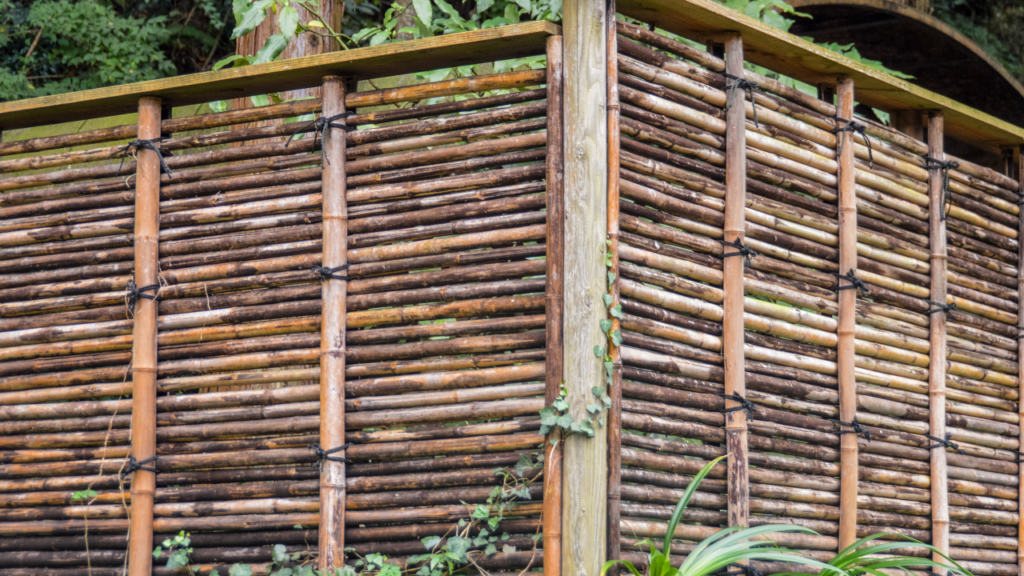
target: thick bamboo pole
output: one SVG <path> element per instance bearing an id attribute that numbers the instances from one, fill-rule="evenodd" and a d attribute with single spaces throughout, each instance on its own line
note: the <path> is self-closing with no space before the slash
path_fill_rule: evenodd
<path id="1" fill-rule="evenodd" d="M 945 304 L 947 291 L 947 261 L 945 223 L 943 219 L 944 201 L 944 178 L 941 170 L 936 169 L 931 172 L 929 182 L 929 210 L 931 281 L 930 300 Z M 946 329 L 947 319 L 945 313 L 932 313 L 930 319 L 930 352 L 929 375 L 930 435 L 942 439 L 946 433 Z M 949 553 L 949 517 L 947 479 L 947 461 L 945 447 L 939 446 L 931 451 L 930 469 L 931 481 L 932 544 L 941 551 Z M 930 113 L 928 119 L 928 134 L 929 156 L 936 161 L 945 161 L 943 148 L 944 120 L 942 113 Z M 944 560 L 937 554 L 932 558 L 940 562 Z"/>
<path id="2" fill-rule="evenodd" d="M 1024 489 L 1019 494 L 1020 504 L 1019 512 L 1018 547 L 1017 552 L 1019 574 L 1024 575 Z M 1018 270 L 1018 279 L 1019 307 L 1018 318 L 1024 318 L 1024 244 L 1019 251 Z M 1014 165 L 1016 169 L 1016 176 L 1020 184 L 1018 192 L 1024 198 L 1024 154 L 1019 146 L 1014 151 Z M 1019 378 L 1024 382 L 1024 362 L 1019 361 L 1024 358 L 1024 339 L 1018 339 L 1017 347 L 1019 370 Z M 1024 464 L 1019 464 L 1019 486 L 1024 486 Z M 1018 402 L 1020 422 L 1024 422 L 1024 402 Z M 1018 225 L 1021 236 L 1024 239 L 1024 217 L 1020 217 Z M 1019 439 L 1024 447 L 1024 427 L 1022 427 Z M 1020 323 L 1018 321 L 1018 331 L 1021 332 Z"/>
<path id="3" fill-rule="evenodd" d="M 837 140 L 837 155 L 840 167 L 839 180 L 839 259 L 841 274 L 854 273 L 857 265 L 857 207 L 853 132 L 841 132 Z M 839 293 L 838 356 L 837 364 L 840 396 L 840 421 L 851 424 L 856 417 L 857 409 L 855 370 L 855 321 L 857 290 L 845 289 Z M 856 541 L 858 476 L 858 443 L 856 434 L 846 433 L 841 437 L 841 471 L 839 537 L 839 548 L 842 549 Z M 849 78 L 840 78 L 837 86 L 838 118 L 853 121 L 854 85 Z M 840 284 L 851 284 L 846 279 Z"/>
<path id="4" fill-rule="evenodd" d="M 745 257 L 737 253 L 745 238 L 746 170 L 746 144 L 745 91 L 739 84 L 744 75 L 744 58 L 742 38 L 736 33 L 726 38 L 726 74 L 730 75 L 733 88 L 727 92 L 726 115 L 726 188 L 723 239 L 735 246 L 723 248 L 723 254 L 738 254 L 723 260 L 724 289 L 723 348 L 726 396 L 746 397 L 744 346 L 744 271 Z M 739 402 L 726 398 L 726 409 L 732 411 L 727 413 L 725 422 L 728 456 L 728 518 L 730 526 L 749 526 L 749 480 L 746 413 L 742 410 Z"/>
<path id="5" fill-rule="evenodd" d="M 612 297 L 612 306 L 620 306 L 619 281 L 619 241 L 620 205 L 619 183 L 620 167 L 620 119 L 618 89 L 618 50 L 615 0 L 608 0 L 608 17 L 606 22 L 608 103 L 607 110 L 608 136 L 608 248 L 611 254 L 609 271 L 615 279 L 609 282 L 608 290 Z M 613 338 L 608 338 L 608 348 L 612 363 L 612 372 L 607 391 L 612 401 L 608 416 L 608 560 L 621 558 L 620 500 L 621 484 L 621 408 L 622 400 L 621 377 L 621 352 Z M 621 321 L 611 316 L 613 334 L 621 332 Z"/>
<path id="6" fill-rule="evenodd" d="M 571 0 L 564 4 L 563 31 L 564 51 L 564 144 L 569 153 L 565 155 L 564 178 L 565 195 L 564 356 L 564 378 L 572 419 L 579 421 L 588 416 L 584 406 L 593 403 L 593 386 L 604 379 L 603 358 L 596 358 L 594 350 L 607 344 L 599 322 L 607 317 L 603 302 L 606 286 L 605 247 L 607 224 L 607 67 L 605 28 L 609 15 L 605 1 Z M 567 435 L 563 441 L 563 539 L 562 574 L 599 575 L 605 559 L 607 535 L 607 435 L 601 431 L 592 438 L 579 434 Z"/>
<path id="7" fill-rule="evenodd" d="M 143 462 L 156 456 L 156 429 L 157 322 L 158 306 L 156 299 L 138 298 L 135 304 L 132 357 L 132 454 L 137 462 Z M 141 148 L 138 152 L 134 229 L 135 263 L 135 283 L 138 288 L 146 288 L 158 284 L 160 160 L 156 151 Z M 128 572 L 130 576 L 149 576 L 152 568 L 153 510 L 155 487 L 155 473 L 145 470 L 136 470 L 131 479 L 131 509 Z M 161 99 L 153 97 L 140 98 L 138 136 L 142 140 L 160 139 Z M 152 296 L 158 291 L 148 290 L 143 295 Z M 152 462 L 146 468 L 156 468 Z"/>
<path id="8" fill-rule="evenodd" d="M 334 75 L 323 78 L 323 117 L 329 124 L 323 128 L 323 144 L 325 164 L 322 168 L 323 238 L 322 267 L 329 269 L 322 283 L 322 306 L 320 360 L 320 442 L 323 450 L 330 451 L 342 446 L 345 440 L 345 382 L 346 316 L 348 283 L 346 279 L 347 259 L 348 218 L 346 196 L 346 131 L 330 125 L 343 123 L 329 119 L 345 113 L 345 80 Z M 332 574 L 335 568 L 344 566 L 345 478 L 344 450 L 339 450 L 322 462 L 320 485 L 321 514 L 319 536 L 319 570 Z"/>
<path id="9" fill-rule="evenodd" d="M 565 218 L 563 178 L 564 154 L 562 135 L 563 125 L 563 85 L 562 36 L 550 36 L 547 41 L 547 105 L 548 121 L 546 159 L 546 259 L 545 312 L 546 316 L 545 355 L 545 403 L 549 406 L 558 396 L 563 378 L 563 358 L 564 250 L 564 224 Z M 549 435 L 545 449 L 543 528 L 544 571 L 546 576 L 561 576 L 562 494 L 562 442 L 559 430 L 555 429 Z"/>

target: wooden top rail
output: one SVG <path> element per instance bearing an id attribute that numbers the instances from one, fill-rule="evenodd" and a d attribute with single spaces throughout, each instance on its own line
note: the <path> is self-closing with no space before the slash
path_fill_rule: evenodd
<path id="1" fill-rule="evenodd" d="M 807 83 L 835 85 L 838 76 L 846 76 L 854 81 L 857 102 L 888 111 L 904 109 L 937 110 L 944 112 L 946 135 L 990 151 L 996 151 L 1003 146 L 1024 144 L 1024 129 L 855 61 L 730 9 L 712 0 L 618 0 L 617 7 L 620 13 L 655 25 L 660 28 L 696 40 L 721 40 L 724 32 L 738 32 L 743 35 L 746 60 Z"/>
<path id="2" fill-rule="evenodd" d="M 516 25 L 343 51 L 209 72 L 185 75 L 143 82 L 4 103 L 0 103 L 0 130 L 6 130 L 129 113 L 137 111 L 139 97 L 158 96 L 165 105 L 180 106 L 320 85 L 324 76 L 335 75 L 360 78 L 375 78 L 543 54 L 547 37 L 561 33 L 560 26 L 544 21 Z"/>

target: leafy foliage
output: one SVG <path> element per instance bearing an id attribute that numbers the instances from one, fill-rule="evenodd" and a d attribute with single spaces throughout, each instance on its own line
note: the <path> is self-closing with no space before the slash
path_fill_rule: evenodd
<path id="1" fill-rule="evenodd" d="M 878 533 L 858 540 L 840 552 L 829 562 L 827 567 L 814 574 L 798 572 L 786 572 L 775 576 L 831 576 L 842 571 L 851 576 L 875 576 L 894 570 L 909 574 L 911 569 L 944 569 L 951 575 L 972 576 L 969 571 L 933 546 L 909 537 L 892 533 Z M 936 562 L 928 558 L 904 555 L 886 556 L 895 550 L 922 549 L 945 558 L 949 563 Z M 889 538 L 894 540 L 874 542 L 883 538 Z"/>
<path id="2" fill-rule="evenodd" d="M 933 0 L 933 15 L 951 26 L 972 40 L 1004 66 L 1017 79 L 1024 82 L 1024 5 L 1018 0 Z"/>

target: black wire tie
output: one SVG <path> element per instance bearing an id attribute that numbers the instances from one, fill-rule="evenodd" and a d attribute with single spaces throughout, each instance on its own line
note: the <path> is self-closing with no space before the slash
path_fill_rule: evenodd
<path id="1" fill-rule="evenodd" d="M 847 285 L 838 285 L 832 290 L 838 292 L 844 290 L 857 289 L 862 295 L 866 295 L 870 294 L 867 284 L 856 276 L 852 269 L 846 274 L 831 273 L 837 278 L 841 280 L 846 280 L 851 283 Z"/>
<path id="2" fill-rule="evenodd" d="M 319 275 L 321 281 L 325 281 L 333 279 L 338 280 L 348 281 L 349 277 L 346 275 L 336 273 L 344 271 L 349 268 L 348 263 L 337 267 L 331 268 L 320 266 L 314 266 L 311 271 L 314 275 Z"/>
<path id="3" fill-rule="evenodd" d="M 155 291 L 159 289 L 159 284 L 154 284 L 138 288 L 134 279 L 131 279 L 126 287 L 126 304 L 129 309 L 134 310 L 136 302 L 140 299 L 146 299 L 154 301 L 159 300 L 157 295 L 144 294 L 150 291 Z"/>
<path id="4" fill-rule="evenodd" d="M 742 241 L 732 242 L 722 240 L 718 241 L 725 246 L 736 248 L 737 251 L 729 252 L 725 252 L 720 256 L 716 256 L 720 259 L 724 261 L 726 258 L 738 256 L 742 256 L 744 258 L 746 267 L 751 267 L 751 256 L 759 256 L 759 253 L 753 249 L 744 245 Z"/>
<path id="5" fill-rule="evenodd" d="M 735 394 L 726 394 L 722 393 L 717 395 L 728 400 L 732 400 L 739 403 L 741 405 L 722 410 L 723 415 L 733 412 L 743 411 L 747 413 L 747 415 L 752 417 L 756 410 L 756 405 L 746 398 Z"/>
<path id="6" fill-rule="evenodd" d="M 947 432 L 944 438 L 939 438 L 925 433 L 924 436 L 938 443 L 929 446 L 928 449 L 930 450 L 941 447 L 950 448 L 962 455 L 967 453 L 955 443 L 951 441 L 951 433 Z"/>
<path id="7" fill-rule="evenodd" d="M 952 205 L 951 199 L 950 178 L 949 171 L 960 167 L 959 163 L 955 161 L 940 161 L 929 157 L 925 157 L 926 169 L 938 169 L 942 171 L 943 183 L 943 209 L 941 213 L 941 220 L 945 222 Z"/>
<path id="8" fill-rule="evenodd" d="M 724 72 L 723 76 L 733 82 L 727 82 L 727 88 L 730 93 L 738 89 L 746 92 L 748 98 L 752 105 L 753 115 L 753 119 L 755 126 L 759 128 L 757 112 L 757 106 L 754 95 L 754 91 L 759 89 L 759 83 Z"/>
<path id="9" fill-rule="evenodd" d="M 165 173 L 172 178 L 172 172 L 165 160 L 164 153 L 159 146 L 158 143 L 166 138 L 163 137 L 152 139 L 137 139 L 130 142 L 113 153 L 110 157 L 120 156 L 121 161 L 116 175 L 120 175 L 125 160 L 129 155 L 137 158 L 137 152 L 141 149 L 147 149 L 153 151 L 157 154 L 160 165 L 161 173 Z M 167 155 L 173 155 L 168 150 Z"/>
<path id="10" fill-rule="evenodd" d="M 136 471 L 146 471 L 157 475 L 160 472 L 154 467 L 148 467 L 144 465 L 157 461 L 158 456 L 153 456 L 140 461 L 137 461 L 134 455 L 129 455 L 127 463 L 119 473 L 119 479 L 123 482 L 126 477 Z"/>
<path id="11" fill-rule="evenodd" d="M 350 132 L 356 130 L 357 126 L 350 126 L 346 124 L 337 124 L 336 122 L 356 114 L 351 111 L 347 111 L 330 117 L 322 117 L 312 121 L 308 124 L 306 128 L 312 127 L 314 135 L 313 145 L 313 149 L 316 149 L 318 140 L 325 140 L 324 133 L 328 127 L 341 129 Z M 322 161 L 324 165 L 331 165 L 327 157 L 325 148 L 321 146 Z M 291 144 L 290 137 L 284 148 L 286 148 Z"/>
<path id="12" fill-rule="evenodd" d="M 347 443 L 332 449 L 324 450 L 320 444 L 315 442 L 308 446 L 309 450 L 318 456 L 318 460 L 312 465 L 318 467 L 322 472 L 324 461 L 347 463 L 351 462 L 349 459 L 338 456 L 331 456 L 331 454 L 350 448 L 351 444 Z"/>
<path id="13" fill-rule="evenodd" d="M 831 421 L 836 423 L 840 426 L 839 435 L 848 434 L 853 434 L 862 435 L 869 443 L 873 440 L 869 429 L 863 425 L 855 418 L 850 422 L 844 422 L 839 419 L 832 419 Z M 844 426 L 851 429 L 843 429 Z"/>
<path id="14" fill-rule="evenodd" d="M 836 117 L 835 120 L 846 123 L 842 128 L 834 128 L 829 132 L 838 135 L 843 132 L 858 133 L 864 138 L 869 156 L 869 165 L 873 169 L 873 151 L 871 141 L 866 132 L 866 126 L 855 121 L 851 121 Z M 837 158 L 842 155 L 843 143 L 845 139 L 840 139 L 837 154 Z"/>
<path id="15" fill-rule="evenodd" d="M 930 300 L 925 300 L 936 307 L 927 311 L 929 315 L 941 312 L 946 313 L 958 310 L 958 306 L 954 303 L 946 304 L 942 304 L 938 302 Z"/>

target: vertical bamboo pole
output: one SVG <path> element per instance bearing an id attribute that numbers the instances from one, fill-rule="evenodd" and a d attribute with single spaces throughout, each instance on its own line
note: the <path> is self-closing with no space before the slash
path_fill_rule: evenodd
<path id="1" fill-rule="evenodd" d="M 603 299 L 606 288 L 605 245 L 607 225 L 607 101 L 606 28 L 608 15 L 606 2 L 591 0 L 569 0 L 564 3 L 563 30 L 564 52 L 564 144 L 567 150 L 564 173 L 565 201 L 565 260 L 564 293 L 570 296 L 564 299 L 564 377 L 571 417 L 578 422 L 587 417 L 585 406 L 594 402 L 592 388 L 604 378 L 603 358 L 595 358 L 595 348 L 607 345 L 599 322 L 607 317 Z M 563 441 L 564 458 L 563 517 L 563 573 L 575 576 L 599 574 L 606 554 L 607 520 L 607 435 L 601 430 L 592 438 L 579 434 L 567 435 Z"/>
<path id="2" fill-rule="evenodd" d="M 839 265 L 841 274 L 855 271 L 857 262 L 857 217 L 855 183 L 854 140 L 852 132 L 839 132 L 837 140 L 837 149 L 839 161 Z M 839 291 L 838 352 L 838 374 L 840 398 L 840 421 L 852 424 L 856 416 L 855 347 L 854 343 L 856 291 L 848 289 Z M 840 497 L 839 548 L 843 549 L 856 540 L 858 476 L 858 440 L 854 433 L 841 434 L 841 474 Z M 837 89 L 837 118 L 853 121 L 854 87 L 852 79 L 839 78 Z M 847 280 L 839 280 L 839 284 L 848 284 Z"/>
<path id="3" fill-rule="evenodd" d="M 332 278 L 323 280 L 322 291 L 320 406 L 320 444 L 325 451 L 344 445 L 346 316 L 347 280 Z M 346 195 L 346 138 L 344 129 L 324 127 L 322 142 L 325 160 L 322 170 L 322 188 L 323 238 L 322 267 L 333 269 L 347 264 L 347 233 L 348 223 Z M 344 462 L 328 460 L 322 463 L 320 483 L 319 564 L 322 572 L 333 574 L 335 568 L 344 566 L 344 540 L 346 487 Z M 328 75 L 323 81 L 323 119 L 345 113 L 345 88 L 343 78 Z M 344 449 L 331 455 L 345 457 Z"/>
<path id="4" fill-rule="evenodd" d="M 134 312 L 132 360 L 133 391 L 132 414 L 132 455 L 140 462 L 156 456 L 156 412 L 157 326 L 158 304 L 156 300 L 141 298 L 136 301 Z M 135 283 L 140 288 L 158 284 L 160 163 L 158 154 L 153 150 L 139 149 L 137 153 L 135 217 L 134 230 Z M 129 576 L 149 576 L 152 568 L 153 510 L 155 487 L 155 473 L 138 469 L 131 477 L 131 508 L 129 552 Z M 161 98 L 144 97 L 139 100 L 138 140 L 150 140 L 161 137 Z"/>
<path id="5" fill-rule="evenodd" d="M 545 288 L 546 306 L 545 398 L 548 406 L 558 397 L 563 375 L 563 329 L 564 220 L 565 216 L 563 178 L 564 157 L 562 135 L 563 109 L 562 36 L 550 36 L 547 40 L 547 138 L 546 161 L 546 284 Z M 562 474 L 562 448 L 561 437 L 557 428 L 550 432 L 545 448 L 544 474 L 545 490 L 543 509 L 543 568 L 546 576 L 560 576 L 561 570 Z"/>
<path id="6" fill-rule="evenodd" d="M 608 59 L 607 63 L 608 103 L 607 110 L 608 140 L 608 249 L 611 253 L 611 266 L 609 270 L 615 280 L 608 282 L 608 290 L 612 297 L 612 306 L 619 306 L 619 190 L 620 148 L 617 41 L 615 0 L 608 0 L 606 35 Z M 607 348 L 613 365 L 611 379 L 607 391 L 612 401 L 607 420 L 608 430 L 608 560 L 620 559 L 621 426 L 621 352 L 610 337 Z M 619 333 L 621 328 L 619 319 L 611 317 L 613 334 Z"/>
<path id="7" fill-rule="evenodd" d="M 944 198 L 943 174 L 941 170 L 933 169 L 929 175 L 929 219 L 931 279 L 930 300 L 945 305 L 947 296 L 947 255 L 945 223 L 942 218 Z M 942 439 L 946 433 L 946 328 L 947 318 L 945 313 L 932 313 L 930 319 L 930 354 L 929 373 L 930 435 Z M 932 449 L 930 463 L 932 514 L 932 545 L 948 555 L 949 549 L 949 525 L 947 459 L 945 447 Z M 928 136 L 929 156 L 936 161 L 945 161 L 943 145 L 944 119 L 940 112 L 931 112 L 928 117 Z M 941 556 L 933 553 L 933 560 L 945 562 Z"/>
<path id="8" fill-rule="evenodd" d="M 736 87 L 728 91 L 726 118 L 726 188 L 724 226 L 724 237 L 727 242 L 742 243 L 745 237 L 746 150 L 745 137 L 745 91 Z M 744 324 L 744 256 L 724 258 L 724 305 L 723 338 L 725 378 L 725 394 L 745 397 Z M 730 526 L 749 526 L 749 482 L 746 413 L 740 409 L 726 414 L 726 440 L 728 455 L 728 517 Z M 736 78 L 744 78 L 744 58 L 742 37 L 738 34 L 731 34 L 726 40 L 726 73 Z M 726 409 L 741 406 L 737 401 L 726 399 Z M 722 253 L 736 252 L 738 248 L 725 246 Z"/>
<path id="9" fill-rule="evenodd" d="M 1024 332 L 1020 326 L 1024 324 L 1024 290 L 1024 267 L 1024 244 L 1019 249 L 1018 276 L 1019 303 L 1018 312 L 1018 332 Z M 1024 576 L 1024 490 L 1020 490 L 1020 494 L 1018 538 L 1018 574 Z M 1013 164 L 1019 184 L 1018 194 L 1024 199 L 1024 156 L 1020 147 L 1015 147 L 1013 151 Z M 1024 343 L 1024 339 L 1018 339 L 1019 378 L 1024 382 Z M 1024 464 L 1019 464 L 1019 486 L 1024 487 Z M 1019 219 L 1019 238 L 1024 238 L 1024 213 Z M 1024 402 L 1019 402 L 1019 412 L 1020 422 L 1024 422 Z M 1024 448 L 1024 427 L 1022 427 L 1019 437 L 1020 445 Z"/>

